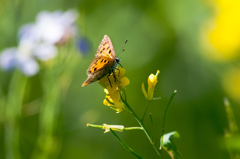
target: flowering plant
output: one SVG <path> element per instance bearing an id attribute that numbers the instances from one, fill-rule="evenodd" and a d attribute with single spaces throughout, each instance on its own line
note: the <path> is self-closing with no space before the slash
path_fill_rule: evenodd
<path id="1" fill-rule="evenodd" d="M 6 158 L 21 158 L 21 154 L 20 152 L 22 148 L 19 143 L 20 139 L 20 132 L 21 126 L 19 120 L 24 116 L 30 116 L 35 114 L 39 117 L 38 122 L 38 127 L 35 144 L 30 158 L 48 158 L 53 155 L 57 155 L 56 148 L 59 148 L 58 137 L 55 135 L 57 122 L 55 119 L 59 116 L 59 112 L 61 101 L 70 85 L 72 78 L 74 69 L 79 61 L 78 55 L 73 53 L 76 52 L 69 47 L 74 38 L 77 34 L 77 30 L 75 24 L 78 15 L 73 9 L 65 12 L 58 11 L 52 12 L 43 11 L 37 15 L 36 22 L 22 26 L 19 31 L 19 42 L 18 46 L 3 50 L 0 56 L 0 68 L 4 71 L 0 72 L 4 75 L 9 74 L 10 78 L 9 84 L 6 86 L 7 90 L 6 95 L 2 91 L 3 88 L 0 88 L 0 111 L 1 115 L 0 119 L 3 123 L 4 134 L 5 138 L 4 143 L 6 151 Z M 35 77 L 39 79 L 37 90 L 31 84 Z M 36 98 L 33 94 L 39 89 L 41 90 Z M 25 100 L 26 97 L 31 96 Z"/>
<path id="2" fill-rule="evenodd" d="M 154 133 L 153 131 L 151 135 L 143 122 L 147 110 L 147 106 L 143 116 L 141 119 L 135 112 L 127 102 L 126 94 L 126 90 L 125 86 L 127 86 L 130 82 L 128 78 L 124 76 L 126 70 L 122 68 L 117 68 L 115 72 L 113 72 L 110 76 L 106 76 L 99 80 L 99 84 L 103 87 L 106 94 L 103 104 L 108 106 L 112 109 L 119 113 L 124 111 L 126 107 L 134 117 L 137 121 L 140 127 L 126 127 L 122 125 L 114 125 L 102 124 L 104 125 L 87 124 L 88 127 L 91 127 L 105 129 L 104 133 L 108 132 L 112 132 L 113 134 L 123 146 L 125 148 L 137 158 L 143 158 L 125 143 L 114 131 L 122 132 L 128 130 L 141 130 L 145 133 L 157 155 L 160 156 L 162 155 L 162 149 L 168 152 L 169 155 L 174 159 L 181 158 L 181 155 L 177 149 L 173 141 L 173 137 L 179 137 L 179 134 L 177 132 L 173 132 L 165 134 L 165 127 L 167 110 L 177 91 L 175 90 L 170 99 L 167 105 L 164 115 L 164 119 L 163 123 L 161 139 L 159 139 L 160 143 L 160 147 L 159 149 L 156 147 Z M 142 83 L 142 91 L 147 101 L 151 101 L 156 98 L 153 98 L 156 85 L 158 81 L 157 79 L 160 72 L 158 69 L 156 75 L 152 74 L 148 77 L 148 91 L 145 90 L 144 83 Z M 153 125 L 153 119 L 150 113 L 149 116 Z M 111 85 L 110 83 L 111 80 Z"/>

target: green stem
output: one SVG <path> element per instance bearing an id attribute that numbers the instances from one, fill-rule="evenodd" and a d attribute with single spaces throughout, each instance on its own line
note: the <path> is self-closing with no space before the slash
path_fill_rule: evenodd
<path id="1" fill-rule="evenodd" d="M 133 115 L 139 124 L 143 129 L 151 144 L 152 142 L 153 144 L 153 142 L 148 131 L 145 126 L 141 120 L 138 116 L 129 105 L 126 101 L 122 99 L 123 102 L 129 110 Z"/>
<path id="2" fill-rule="evenodd" d="M 160 154 L 157 148 L 156 148 L 152 139 L 150 136 L 150 135 L 143 122 L 142 121 L 130 106 L 125 99 L 124 100 L 121 94 L 120 95 L 121 99 L 126 106 L 133 115 L 141 127 L 142 127 L 144 132 L 149 140 L 154 149 L 158 155 L 159 157 L 160 155 Z"/>
<path id="3" fill-rule="evenodd" d="M 143 128 L 141 127 L 125 127 L 124 130 L 143 130 Z"/>
<path id="4" fill-rule="evenodd" d="M 75 54 L 72 53 L 71 50 L 65 49 L 67 50 L 61 50 L 56 58 L 52 61 L 51 65 L 46 68 L 42 75 L 43 95 L 43 100 L 41 104 L 40 112 L 39 117 L 39 134 L 35 148 L 32 154 L 31 158 L 36 159 L 44 159 L 49 157 L 53 158 L 57 156 L 61 145 L 57 142 L 61 142 L 55 134 L 58 127 L 58 120 L 60 113 L 61 107 L 61 103 L 64 99 L 69 86 L 72 79 L 73 72 L 76 66 L 79 62 Z"/>
<path id="5" fill-rule="evenodd" d="M 141 127 L 124 127 L 120 125 L 108 125 L 110 127 L 114 130 L 114 128 L 113 127 L 118 127 L 116 126 L 123 127 L 123 129 L 121 129 L 121 131 L 126 130 L 143 130 L 143 128 Z M 104 125 L 100 125 L 90 124 L 88 122 L 87 127 L 91 127 L 103 129 L 106 127 Z M 110 126 L 114 126 L 112 127 Z"/>
<path id="6" fill-rule="evenodd" d="M 0 124 L 3 124 L 4 123 L 5 115 L 5 111 L 6 107 L 5 106 L 6 100 L 4 95 L 3 92 L 2 88 L 0 88 Z"/>
<path id="7" fill-rule="evenodd" d="M 162 131 L 162 137 L 164 135 L 165 131 L 166 120 L 167 116 L 167 112 L 169 107 L 177 92 L 177 90 L 174 90 L 173 94 L 172 94 L 170 99 L 166 107 L 164 114 L 163 122 Z M 161 144 L 160 147 L 160 151 L 162 147 L 162 146 Z M 163 141 L 159 142 L 162 143 L 163 143 Z M 163 139 L 164 138 L 160 139 L 163 140 Z"/>
<path id="8" fill-rule="evenodd" d="M 22 104 L 25 90 L 27 82 L 27 78 L 23 76 L 20 72 L 16 70 L 13 75 L 9 87 L 5 110 L 5 126 L 4 124 L 5 130 L 5 139 L 6 159 L 10 159 L 14 158 L 15 159 L 19 159 L 21 158 L 19 141 L 20 131 L 19 119 L 21 118 Z"/>
<path id="9" fill-rule="evenodd" d="M 118 140 L 125 149 L 131 153 L 136 157 L 139 159 L 142 159 L 142 157 L 140 156 L 132 149 L 122 140 L 120 138 L 111 128 L 110 130 L 113 134 Z"/>
<path id="10" fill-rule="evenodd" d="M 43 90 L 44 95 L 42 103 L 40 110 L 39 119 L 39 135 L 37 141 L 37 145 L 33 153 L 33 154 L 32 158 L 37 159 L 43 159 L 48 158 L 52 154 L 56 155 L 55 149 L 60 147 L 57 147 L 58 145 L 56 138 L 54 135 L 57 125 L 57 118 L 59 117 L 60 105 L 61 86 L 59 86 L 58 82 L 55 78 L 56 73 L 54 68 L 45 71 L 43 78 Z M 59 79 L 58 73 L 57 75 L 57 79 Z"/>
<path id="11" fill-rule="evenodd" d="M 154 123 L 153 124 L 152 114 L 150 113 L 149 115 L 152 126 L 152 137 L 151 137 L 154 141 L 155 134 L 155 130 L 154 132 L 155 128 Z"/>
<path id="12" fill-rule="evenodd" d="M 142 119 L 143 122 L 144 119 L 149 106 L 149 102 L 148 100 L 147 105 L 144 112 Z"/>

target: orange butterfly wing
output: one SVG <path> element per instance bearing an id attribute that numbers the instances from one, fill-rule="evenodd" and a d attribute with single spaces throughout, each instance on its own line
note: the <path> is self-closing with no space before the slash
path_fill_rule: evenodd
<path id="1" fill-rule="evenodd" d="M 110 39 L 106 34 L 99 46 L 96 54 L 94 59 L 90 65 L 87 71 L 88 78 L 87 79 L 82 85 L 82 87 L 94 82 L 101 79 L 103 77 L 108 74 L 110 69 L 114 66 L 115 62 L 115 53 Z"/>
<path id="2" fill-rule="evenodd" d="M 107 35 L 105 35 L 101 42 L 99 46 L 96 54 L 95 57 L 100 56 L 104 56 L 112 58 L 114 61 L 116 54 L 115 56 L 115 51 L 114 51 L 112 43 L 110 39 Z"/>

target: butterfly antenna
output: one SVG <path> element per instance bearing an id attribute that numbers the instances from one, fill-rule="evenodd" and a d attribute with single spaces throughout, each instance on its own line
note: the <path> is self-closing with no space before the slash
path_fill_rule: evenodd
<path id="1" fill-rule="evenodd" d="M 124 51 L 126 50 L 124 49 L 123 49 L 126 44 L 128 41 L 127 39 L 121 48 L 118 54 L 117 53 L 117 57 Z"/>

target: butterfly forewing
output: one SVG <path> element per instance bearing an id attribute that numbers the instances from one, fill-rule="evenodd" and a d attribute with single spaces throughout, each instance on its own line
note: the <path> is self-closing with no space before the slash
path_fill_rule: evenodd
<path id="1" fill-rule="evenodd" d="M 114 51 L 112 43 L 110 39 L 107 35 L 105 35 L 98 48 L 97 52 L 95 56 L 97 57 L 98 56 L 104 56 L 112 58 L 114 61 L 115 57 L 115 51 Z"/>

